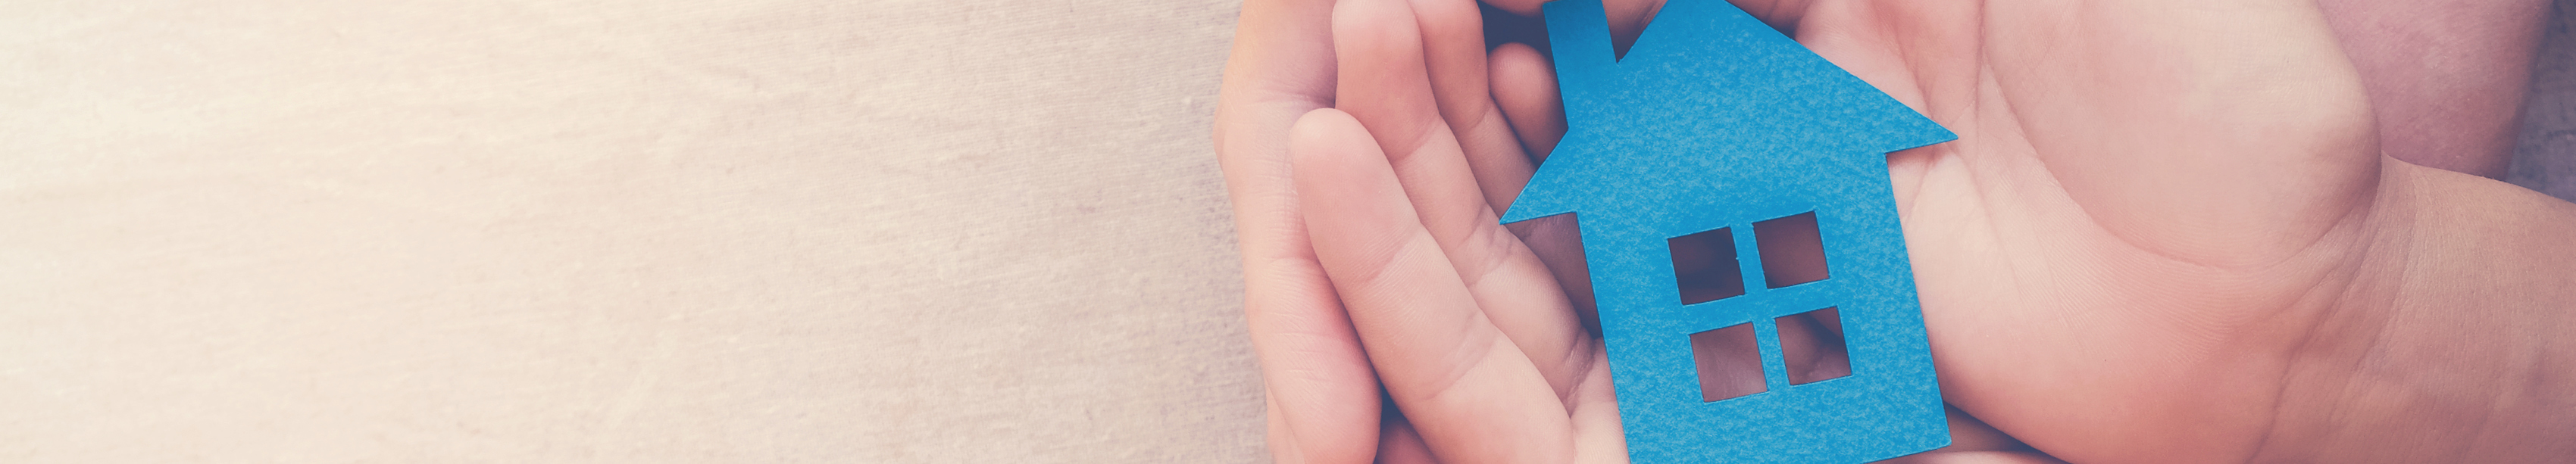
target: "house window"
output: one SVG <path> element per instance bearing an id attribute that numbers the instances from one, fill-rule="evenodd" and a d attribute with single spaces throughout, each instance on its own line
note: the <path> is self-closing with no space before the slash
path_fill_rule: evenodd
<path id="1" fill-rule="evenodd" d="M 1682 304 L 1696 304 L 1745 294 L 1745 281 L 1737 256 L 1734 239 L 1728 227 L 1668 239 L 1668 243 Z"/>
<path id="2" fill-rule="evenodd" d="M 1815 213 L 1810 212 L 1753 223 L 1753 227 L 1767 288 L 1778 288 L 1823 280 L 1828 277 L 1825 257 Z"/>
<path id="3" fill-rule="evenodd" d="M 1852 370 L 1837 307 L 1821 309 L 1775 318 L 1788 380 L 1792 386 L 1849 376 Z"/>
<path id="4" fill-rule="evenodd" d="M 1764 392 L 1767 388 L 1755 332 L 1751 324 L 1738 324 L 1732 326 L 1692 334 L 1688 337 L 1704 402 L 1712 402 Z"/>
<path id="5" fill-rule="evenodd" d="M 1767 388 L 1757 335 L 1752 324 L 1737 324 L 1732 326 L 1690 334 L 1688 339 L 1703 402 L 1714 402 L 1765 392 Z M 1819 309 L 1775 318 L 1787 379 L 1790 385 L 1800 385 L 1851 376 L 1852 368 L 1837 307 Z"/>
<path id="6" fill-rule="evenodd" d="M 1767 391 L 1762 353 L 1753 324 L 1740 324 L 1688 335 L 1703 402 L 1714 402 Z M 1852 368 L 1837 306 L 1773 318 L 1788 385 L 1798 385 L 1851 376 Z M 1748 287 L 1731 228 L 1721 228 L 1667 239 L 1680 296 L 1685 305 L 1747 295 Z M 1767 290 L 1827 280 L 1829 275 L 1817 217 L 1813 211 L 1751 223 L 1752 239 Z"/>

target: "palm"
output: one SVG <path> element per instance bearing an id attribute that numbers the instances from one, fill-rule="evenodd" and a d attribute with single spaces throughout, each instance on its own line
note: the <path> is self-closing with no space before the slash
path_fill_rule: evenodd
<path id="1" fill-rule="evenodd" d="M 2355 249 L 2378 166 L 2366 107 L 2358 106 L 2360 89 L 2320 19 L 2291 7 L 2242 6 L 2129 8 L 2056 2 L 1819 2 L 1800 23 L 1801 39 L 1820 53 L 1928 114 L 1962 136 L 1957 142 L 1896 154 L 1889 161 L 1947 398 L 1983 420 L 2045 450 L 2076 461 L 2245 459 L 2256 453 L 2302 336 L 2334 305 L 2343 263 Z"/>

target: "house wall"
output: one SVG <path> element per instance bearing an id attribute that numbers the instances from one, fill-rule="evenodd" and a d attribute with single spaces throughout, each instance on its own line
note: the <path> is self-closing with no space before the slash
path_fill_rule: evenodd
<path id="1" fill-rule="evenodd" d="M 1715 456 L 1758 462 L 1862 461 L 1888 458 L 1948 442 L 1922 322 L 1891 204 L 1883 193 L 1870 201 L 1782 201 L 1778 196 L 1851 189 L 1817 189 L 1783 185 L 1773 189 L 1698 196 L 1704 202 L 1676 201 L 1654 211 L 1590 212 L 1579 214 L 1589 265 L 1633 457 L 1640 463 L 1705 462 Z M 1817 214 L 1833 276 L 1827 280 L 1773 289 L 1765 288 L 1751 223 L 1812 210 Z M 1704 404 L 1687 335 L 1746 323 L 1754 324 L 1768 391 Z M 1733 227 L 1737 254 L 1747 285 L 1745 295 L 1685 306 L 1679 298 L 1667 239 L 1719 227 Z M 1852 376 L 1801 385 L 1789 384 L 1774 318 L 1828 307 L 1838 307 L 1850 349 Z M 1764 199 L 1764 207 L 1744 207 L 1749 199 Z"/>

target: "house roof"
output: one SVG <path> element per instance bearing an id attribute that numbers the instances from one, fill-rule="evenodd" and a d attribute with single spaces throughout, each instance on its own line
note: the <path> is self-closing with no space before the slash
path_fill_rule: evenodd
<path id="1" fill-rule="evenodd" d="M 1758 186 L 1764 174 L 1828 169 L 1835 172 L 1866 173 L 1885 183 L 1885 153 L 1956 139 L 1955 135 L 1728 3 L 1720 0 L 1678 0 L 1666 4 L 1624 57 L 1615 57 L 1600 0 L 1557 0 L 1544 7 L 1570 131 L 1502 219 L 1511 222 L 1581 210 L 1642 206 L 1653 201 L 1639 190 L 1668 190 L 1718 177 L 1739 188 Z M 1814 182 L 1812 175 L 1790 176 Z"/>

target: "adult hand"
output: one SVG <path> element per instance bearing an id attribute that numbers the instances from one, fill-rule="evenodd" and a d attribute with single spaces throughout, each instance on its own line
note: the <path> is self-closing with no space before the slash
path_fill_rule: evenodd
<path id="1" fill-rule="evenodd" d="M 1254 348 L 1262 360 L 1269 447 L 1278 463 L 1369 463 L 1377 449 L 1380 389 L 1348 319 L 1310 246 L 1291 179 L 1287 147 L 1290 126 L 1304 113 L 1333 104 L 1334 66 L 1330 27 L 1333 0 L 1253 0 L 1245 3 L 1225 73 L 1213 137 L 1232 198 L 1245 275 L 1245 305 Z"/>
<path id="2" fill-rule="evenodd" d="M 2526 461 L 2576 456 L 2566 376 L 2576 365 L 2529 360 L 2567 355 L 2574 344 L 2547 335 L 2576 325 L 2561 309 L 2576 271 L 2566 264 L 2576 221 L 2569 206 L 2508 186 L 2396 162 L 2382 155 L 2362 84 L 2321 14 L 2309 2 L 2080 2 L 2016 1 L 1883 2 L 1822 0 L 1748 5 L 1812 49 L 1961 134 L 1961 141 L 1891 155 L 1891 171 L 1948 401 L 2041 450 L 2073 461 Z"/>
<path id="3" fill-rule="evenodd" d="M 2408 165 L 2383 156 L 2360 77 L 2341 51 L 2326 20 L 2311 2 L 2037 1 L 1880 2 L 1820 0 L 1772 3 L 1775 23 L 1792 27 L 1803 44 L 1961 134 L 1959 141 L 1891 155 L 1890 164 L 1946 398 L 1969 413 L 2052 455 L 2077 462 L 2360 461 L 2538 461 L 2576 455 L 2566 376 L 2576 365 L 2527 360 L 2568 354 L 2572 344 L 2548 335 L 2576 325 L 2559 307 L 2570 296 L 2576 218 L 2568 205 L 2489 181 Z"/>

